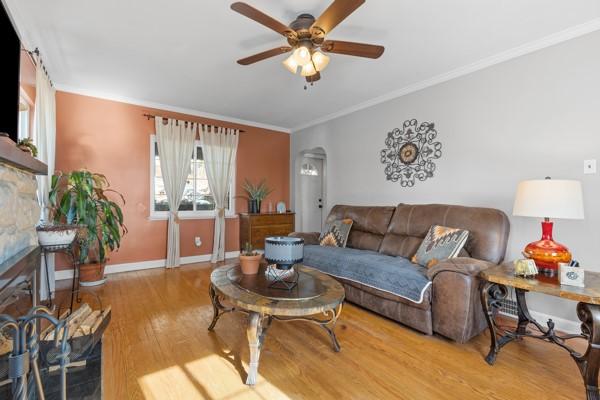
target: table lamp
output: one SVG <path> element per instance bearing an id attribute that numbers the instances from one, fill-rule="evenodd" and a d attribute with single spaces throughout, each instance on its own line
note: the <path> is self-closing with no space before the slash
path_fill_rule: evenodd
<path id="1" fill-rule="evenodd" d="M 555 275 L 558 270 L 558 263 L 569 263 L 572 257 L 567 247 L 553 240 L 553 223 L 549 218 L 562 219 L 583 219 L 584 215 L 581 182 L 573 180 L 554 180 L 547 178 L 543 180 L 531 180 L 520 182 L 517 189 L 513 210 L 513 216 L 537 217 L 542 218 L 542 235 L 541 240 L 530 243 L 525 247 L 523 254 L 528 258 L 533 259 L 542 273 L 549 275 Z"/>

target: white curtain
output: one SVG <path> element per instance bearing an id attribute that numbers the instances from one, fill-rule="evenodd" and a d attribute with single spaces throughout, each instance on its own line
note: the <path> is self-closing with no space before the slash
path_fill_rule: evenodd
<path id="1" fill-rule="evenodd" d="M 234 170 L 239 136 L 239 131 L 230 129 L 203 126 L 202 132 L 200 137 L 207 176 L 210 189 L 215 201 L 216 213 L 214 229 L 213 251 L 210 261 L 214 263 L 225 259 L 225 211 Z"/>
<path id="2" fill-rule="evenodd" d="M 38 154 L 37 158 L 49 166 L 47 175 L 37 175 L 38 190 L 37 193 L 38 197 L 38 201 L 41 207 L 41 213 L 40 218 L 46 222 L 48 219 L 48 195 L 51 184 L 51 180 L 55 169 L 56 116 L 55 91 L 42 67 L 41 60 L 38 56 L 36 63 L 36 93 L 34 113 L 33 140 L 38 150 Z M 42 268 L 41 282 L 46 282 L 46 270 L 47 270 L 50 286 L 50 291 L 54 292 L 55 281 L 54 266 L 54 256 L 48 257 L 48 264 L 47 268 Z M 42 299 L 48 298 L 47 285 L 41 285 L 40 290 L 40 295 Z M 46 262 L 42 256 L 42 262 Z"/>
<path id="3" fill-rule="evenodd" d="M 38 158 L 48 166 L 48 174 L 45 176 L 38 176 L 38 199 L 43 213 L 42 217 L 45 221 L 48 216 L 48 194 L 51 184 L 51 180 L 55 167 L 56 116 L 55 91 L 41 65 L 41 61 L 38 57 L 36 71 L 36 93 L 34 115 L 34 125 L 33 140 L 38 149 Z"/>
<path id="4" fill-rule="evenodd" d="M 172 268 L 180 265 L 180 249 L 178 209 L 182 198 L 187 178 L 190 172 L 191 160 L 193 154 L 196 132 L 196 124 L 183 122 L 168 118 L 167 124 L 163 124 L 163 118 L 156 116 L 155 121 L 156 134 L 160 161 L 160 166 L 169 207 L 167 253 L 166 268 Z"/>

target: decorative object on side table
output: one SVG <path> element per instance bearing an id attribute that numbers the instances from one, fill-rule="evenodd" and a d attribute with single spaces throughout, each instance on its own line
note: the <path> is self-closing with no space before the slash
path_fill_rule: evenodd
<path id="1" fill-rule="evenodd" d="M 423 181 L 429 178 L 433 177 L 436 166 L 434 160 L 440 158 L 442 154 L 441 150 L 442 144 L 436 141 L 437 133 L 433 123 L 427 122 L 418 123 L 416 119 L 404 121 L 402 129 L 395 128 L 387 134 L 385 142 L 386 148 L 380 151 L 380 162 L 385 164 L 385 170 L 386 180 L 394 182 L 400 181 L 401 187 L 413 187 L 416 180 Z"/>
<path id="2" fill-rule="evenodd" d="M 500 351 L 504 346 L 513 341 L 519 342 L 524 337 L 534 338 L 554 344 L 567 351 L 575 362 L 583 379 L 588 400 L 599 400 L 598 375 L 600 367 L 600 273 L 590 272 L 586 275 L 586 288 L 572 287 L 560 284 L 557 279 L 539 275 L 535 278 L 526 279 L 516 276 L 511 262 L 505 264 L 483 270 L 479 275 L 481 282 L 480 290 L 481 300 L 490 333 L 490 350 L 485 359 L 488 364 L 493 365 Z M 576 315 L 581 322 L 581 334 L 562 334 L 555 331 L 555 323 L 550 319 L 543 325 L 534 319 L 529 312 L 526 301 L 526 292 L 544 294 L 578 302 Z M 515 290 L 518 313 L 517 328 L 509 329 L 503 324 L 497 324 L 495 320 L 502 303 L 510 292 L 509 287 Z M 572 347 L 567 343 L 571 339 L 584 339 L 587 343 L 587 348 L 584 353 Z M 531 324 L 533 329 L 528 329 Z"/>
<path id="3" fill-rule="evenodd" d="M 573 260 L 569 263 L 559 263 L 560 279 L 560 284 L 565 285 L 581 287 L 585 287 L 584 269 L 580 267 L 579 262 Z"/>
<path id="4" fill-rule="evenodd" d="M 274 190 L 268 188 L 264 179 L 257 184 L 253 184 L 246 178 L 242 188 L 246 191 L 248 200 L 248 213 L 260 213 L 262 201 Z"/>
<path id="5" fill-rule="evenodd" d="M 293 289 L 297 284 L 298 273 L 294 269 L 294 265 L 303 262 L 303 251 L 304 241 L 302 238 L 288 237 L 269 237 L 265 239 L 265 258 L 269 264 L 274 264 L 276 269 L 285 271 L 294 270 L 293 274 L 273 273 L 269 276 L 273 282 L 271 287 L 289 290 Z"/>
<path id="6" fill-rule="evenodd" d="M 559 262 L 569 263 L 572 257 L 567 247 L 553 240 L 553 223 L 549 218 L 568 219 L 583 219 L 584 215 L 581 182 L 572 180 L 554 180 L 547 178 L 543 180 L 534 180 L 524 181 L 518 184 L 513 210 L 513 215 L 517 216 L 536 217 L 544 218 L 542 225 L 542 235 L 541 240 L 530 243 L 526 246 L 523 252 L 524 256 L 534 260 L 541 273 L 553 276 L 557 274 Z"/>
<path id="7" fill-rule="evenodd" d="M 82 286 L 92 286 L 104 283 L 104 270 L 108 253 L 119 248 L 122 236 L 128 233 L 124 223 L 122 210 L 119 205 L 107 196 L 112 193 L 117 196 L 125 205 L 125 200 L 121 194 L 110 188 L 110 184 L 104 175 L 84 170 L 77 170 L 67 174 L 59 173 L 53 176 L 51 188 L 49 195 L 50 211 L 50 219 L 56 223 L 76 224 L 84 227 L 80 231 L 77 240 L 76 253 L 80 266 L 80 282 Z"/>
<path id="8" fill-rule="evenodd" d="M 539 273 L 536 265 L 534 261 L 530 259 L 519 259 L 514 261 L 514 270 L 515 276 L 526 277 L 533 277 Z"/>
<path id="9" fill-rule="evenodd" d="M 262 256 L 262 255 L 257 252 L 253 250 L 252 245 L 248 242 L 246 242 L 245 246 L 240 255 L 240 267 L 243 274 L 248 275 L 253 275 L 257 274 Z"/>

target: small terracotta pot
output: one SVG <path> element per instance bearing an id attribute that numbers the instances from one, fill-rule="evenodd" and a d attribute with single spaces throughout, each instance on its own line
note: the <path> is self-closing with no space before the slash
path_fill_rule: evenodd
<path id="1" fill-rule="evenodd" d="M 254 256 L 248 256 L 240 255 L 240 265 L 242 273 L 246 275 L 254 275 L 258 273 L 260 262 L 263 255 L 259 254 Z"/>
<path id="2" fill-rule="evenodd" d="M 103 284 L 106 280 L 104 276 L 105 267 L 105 263 L 91 263 L 87 264 L 81 264 L 79 268 L 80 272 L 79 281 L 82 286 L 94 286 Z"/>

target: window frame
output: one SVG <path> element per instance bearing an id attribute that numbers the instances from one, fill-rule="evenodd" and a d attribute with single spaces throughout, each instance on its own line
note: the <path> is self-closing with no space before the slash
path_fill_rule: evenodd
<path id="1" fill-rule="evenodd" d="M 19 110 L 18 138 L 19 140 L 23 139 L 28 138 L 32 139 L 34 135 L 33 130 L 33 113 L 35 106 L 34 102 L 32 102 L 26 91 L 20 86 L 19 101 L 19 107 L 22 102 L 27 106 L 27 110 L 23 111 Z M 22 115 L 21 113 L 26 111 L 26 132 L 22 132 Z"/>
<path id="2" fill-rule="evenodd" d="M 156 136 L 154 133 L 150 137 L 149 156 L 150 154 L 150 194 L 149 201 L 150 209 L 149 220 L 164 220 L 168 219 L 169 211 L 156 211 L 154 208 L 154 196 L 155 194 L 154 179 L 156 173 L 155 168 L 155 152 L 154 150 L 157 143 Z M 195 211 L 186 210 L 177 212 L 180 219 L 214 219 L 216 216 L 216 210 L 197 210 Z M 229 193 L 229 203 L 230 207 L 225 211 L 225 218 L 236 218 L 235 205 L 235 193 L 236 171 L 236 164 L 235 162 L 232 176 L 232 180 Z M 199 147 L 201 148 L 200 140 L 196 140 L 194 151 Z"/>

